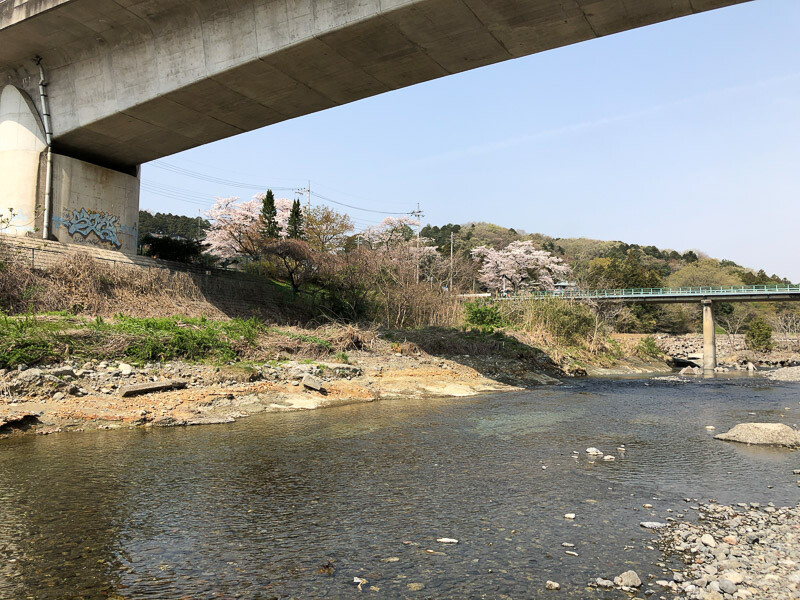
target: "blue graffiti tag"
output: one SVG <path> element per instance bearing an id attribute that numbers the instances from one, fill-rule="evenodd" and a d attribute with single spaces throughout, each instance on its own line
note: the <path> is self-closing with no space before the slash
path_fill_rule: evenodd
<path id="1" fill-rule="evenodd" d="M 70 219 L 64 219 L 60 222 L 67 227 L 68 235 L 81 234 L 85 239 L 93 232 L 101 241 L 110 243 L 118 248 L 122 245 L 118 239 L 119 222 L 116 216 L 106 214 L 94 211 L 87 211 L 84 207 L 79 210 L 73 210 Z"/>

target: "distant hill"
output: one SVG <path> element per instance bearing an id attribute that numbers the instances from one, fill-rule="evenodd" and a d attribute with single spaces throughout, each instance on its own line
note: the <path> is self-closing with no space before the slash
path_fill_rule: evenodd
<path id="1" fill-rule="evenodd" d="M 182 215 L 174 215 L 170 213 L 152 213 L 148 211 L 139 211 L 139 244 L 141 244 L 148 235 L 162 236 L 193 241 L 199 241 L 203 239 L 210 225 L 208 221 L 199 217 L 194 218 Z"/>

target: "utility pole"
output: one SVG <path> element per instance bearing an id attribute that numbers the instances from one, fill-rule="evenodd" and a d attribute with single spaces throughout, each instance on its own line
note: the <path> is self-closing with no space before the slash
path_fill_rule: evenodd
<path id="1" fill-rule="evenodd" d="M 301 188 L 295 191 L 296 195 L 306 194 L 307 200 L 307 208 L 310 209 L 311 207 L 311 187 L 310 180 L 308 180 L 307 188 Z"/>
<path id="2" fill-rule="evenodd" d="M 453 231 L 451 229 L 450 238 L 450 270 L 449 285 L 448 289 L 452 294 L 453 284 L 453 266 L 454 268 L 453 259 L 454 237 Z"/>
<path id="3" fill-rule="evenodd" d="M 417 220 L 416 245 L 417 250 L 416 267 L 416 276 L 415 283 L 419 283 L 419 272 L 420 260 L 419 247 L 420 239 L 421 219 L 424 215 L 420 208 L 420 204 L 418 201 L 417 206 L 417 210 L 412 212 L 411 215 L 415 216 Z"/>

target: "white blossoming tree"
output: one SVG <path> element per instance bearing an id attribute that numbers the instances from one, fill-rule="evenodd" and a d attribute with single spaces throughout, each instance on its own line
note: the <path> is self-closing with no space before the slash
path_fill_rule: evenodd
<path id="1" fill-rule="evenodd" d="M 567 276 L 571 269 L 559 258 L 546 251 L 537 249 L 531 241 L 514 241 L 501 251 L 485 246 L 476 247 L 472 252 L 473 258 L 481 263 L 477 279 L 490 291 L 501 291 L 515 292 L 534 288 L 548 290 L 554 289 L 555 280 Z"/>
<path id="2" fill-rule="evenodd" d="M 211 224 L 205 240 L 211 253 L 224 258 L 239 256 L 259 257 L 263 252 L 265 244 L 269 242 L 263 235 L 261 220 L 261 211 L 265 194 L 257 194 L 251 200 L 243 201 L 236 197 L 228 198 L 217 198 L 213 207 L 205 213 Z M 276 199 L 275 203 L 277 211 L 276 220 L 283 237 L 285 238 L 292 201 L 287 199 Z"/>
<path id="3" fill-rule="evenodd" d="M 365 229 L 360 234 L 362 242 L 367 248 L 388 250 L 398 245 L 411 239 L 413 235 L 413 228 L 418 226 L 419 222 L 413 218 L 402 216 L 404 217 L 387 217 L 378 225 L 372 226 Z"/>

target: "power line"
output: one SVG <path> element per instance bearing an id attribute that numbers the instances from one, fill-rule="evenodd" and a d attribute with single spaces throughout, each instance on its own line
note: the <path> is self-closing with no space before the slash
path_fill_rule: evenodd
<path id="1" fill-rule="evenodd" d="M 243 189 L 248 189 L 260 191 L 271 189 L 275 191 L 297 191 L 297 187 L 268 186 L 270 185 L 257 184 L 222 178 L 195 171 L 162 161 L 155 161 L 151 164 L 157 168 L 170 172 L 203 181 Z M 338 201 L 310 190 L 310 185 L 302 191 L 309 193 L 309 200 L 312 195 L 324 201 L 355 210 L 377 214 L 394 215 L 410 215 L 414 211 L 385 211 L 374 209 L 366 208 Z"/>
<path id="2" fill-rule="evenodd" d="M 182 156 L 174 156 L 169 159 L 190 163 L 201 167 L 205 170 L 212 170 L 223 171 L 227 173 L 249 177 L 250 173 L 235 170 L 219 165 L 211 165 L 201 162 L 189 159 Z M 278 177 L 270 176 L 268 179 L 278 181 L 288 181 L 295 182 L 300 181 L 304 178 L 298 177 Z"/>
<path id="3" fill-rule="evenodd" d="M 245 189 L 249 189 L 263 191 L 267 189 L 271 189 L 277 191 L 293 191 L 297 187 L 272 186 L 261 184 L 256 184 L 233 180 L 222 178 L 191 170 L 161 161 L 154 161 L 153 166 L 160 169 L 177 174 L 212 183 Z"/>
<path id="4" fill-rule="evenodd" d="M 360 207 L 337 201 L 322 195 L 316 192 L 312 192 L 312 195 L 324 201 L 328 202 L 356 210 L 378 214 L 395 215 L 409 215 L 414 213 L 412 212 L 400 212 L 384 211 L 373 209 L 369 209 Z"/>

